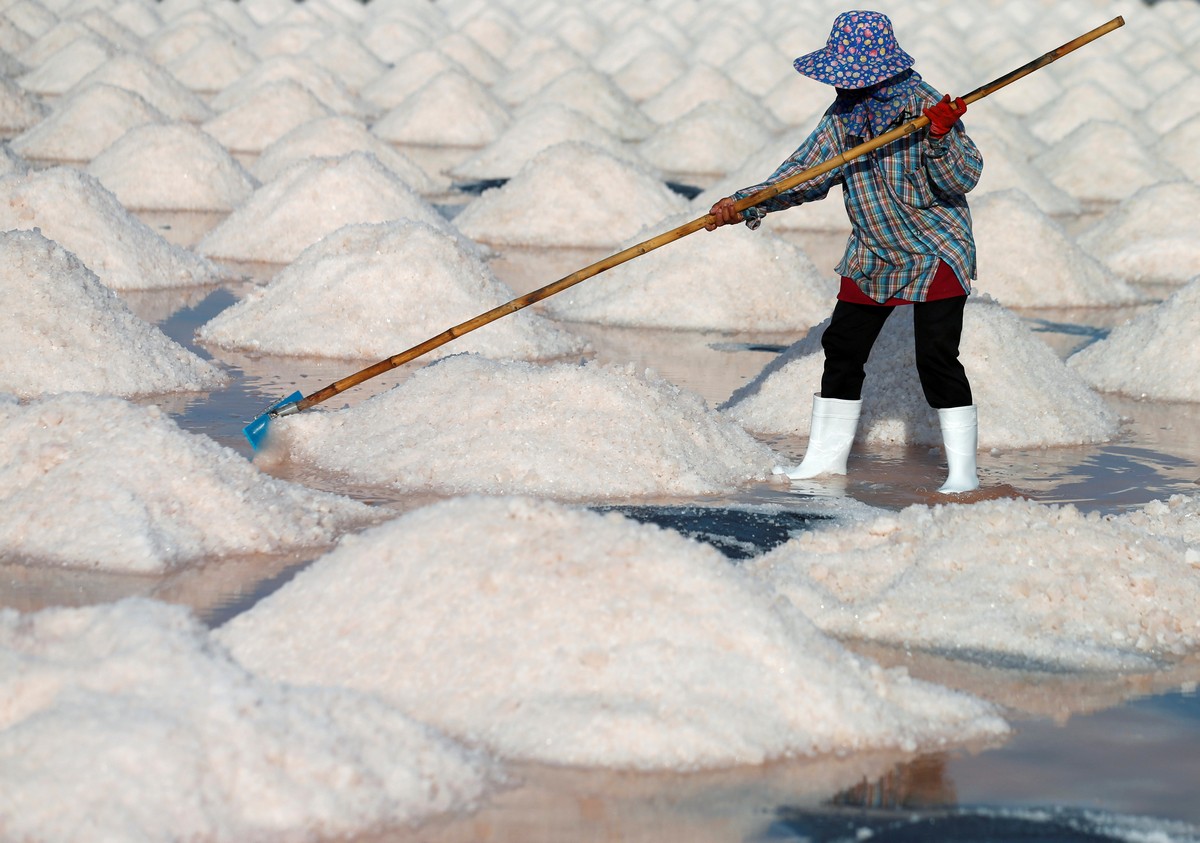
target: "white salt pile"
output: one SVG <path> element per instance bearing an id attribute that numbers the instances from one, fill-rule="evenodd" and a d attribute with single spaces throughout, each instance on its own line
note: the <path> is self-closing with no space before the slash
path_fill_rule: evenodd
<path id="1" fill-rule="evenodd" d="M 306 57 L 285 55 L 266 59 L 235 83 L 227 87 L 210 102 L 211 108 L 217 112 L 224 112 L 261 100 L 262 90 L 284 82 L 294 83 L 311 93 L 321 104 L 334 113 L 364 118 L 372 109 L 350 92 L 334 75 Z"/>
<path id="2" fill-rule="evenodd" d="M 756 104 L 757 100 L 751 97 L 723 72 L 705 63 L 691 65 L 686 72 L 656 95 L 641 104 L 642 111 L 660 125 L 666 125 L 678 119 L 705 102 L 718 101 L 733 105 L 752 103 Z"/>
<path id="3" fill-rule="evenodd" d="M 752 235 L 731 226 L 709 232 L 702 230 L 618 266 L 566 290 L 547 301 L 547 308 L 558 318 L 611 325 L 698 330 L 761 331 L 803 331 L 825 318 L 834 298 L 836 278 L 820 273 L 802 249 L 765 232 Z M 670 230 L 691 220 L 687 214 L 663 220 L 660 231 Z M 660 232 L 647 230 L 623 245 L 631 246 Z"/>
<path id="4" fill-rule="evenodd" d="M 811 531 L 748 563 L 745 567 L 791 601 L 827 634 L 945 652 L 952 656 L 997 660 L 997 656 L 1073 669 L 1114 670 L 1154 666 L 1153 659 L 1192 653 L 1200 642 L 1200 625 L 1193 610 L 1200 595 L 1200 553 L 1176 538 L 1161 536 L 1121 520 L 1083 513 L 1071 506 L 1047 506 L 1024 500 L 1002 500 L 966 505 L 916 506 L 851 525 Z"/>
<path id="5" fill-rule="evenodd" d="M 638 150 L 647 161 L 668 172 L 709 175 L 729 173 L 775 137 L 770 116 L 759 107 L 755 112 L 741 109 L 733 104 L 718 101 L 704 103 L 656 131 L 652 137 L 641 143 Z"/>
<path id="6" fill-rule="evenodd" d="M 399 386 L 346 410 L 293 415 L 272 421 L 273 442 L 281 456 L 370 485 L 400 490 L 441 493 L 534 494 L 565 500 L 626 498 L 653 495 L 690 496 L 729 491 L 765 477 L 778 457 L 736 425 L 709 409 L 702 399 L 649 373 L 637 373 L 630 367 L 493 361 L 473 355 L 454 355 L 422 369 Z"/>
<path id="7" fill-rule="evenodd" d="M 569 72 L 588 67 L 587 62 L 574 51 L 558 43 L 554 46 L 541 49 L 499 78 L 491 88 L 492 93 L 511 107 L 516 107 L 526 102 L 552 82 Z"/>
<path id="8" fill-rule="evenodd" d="M 33 563 L 129 572 L 158 573 L 222 555 L 279 552 L 328 544 L 344 529 L 360 526 L 376 517 L 371 508 L 339 495 L 319 492 L 261 474 L 240 455 L 208 438 L 183 431 L 157 407 L 141 407 L 116 398 L 75 394 L 37 400 L 22 406 L 11 400 L 0 403 L 0 504 L 0 555 Z"/>
<path id="9" fill-rule="evenodd" d="M 983 449 L 1038 447 L 1108 441 L 1117 431 L 1117 416 L 1092 389 L 1010 311 L 984 295 L 975 294 L 966 307 L 960 357 L 971 383 L 974 402 L 979 408 L 979 447 Z M 914 366 L 912 315 L 901 306 L 886 322 L 867 364 L 858 442 L 942 444 L 936 412 L 926 404 Z M 748 430 L 762 434 L 808 434 L 813 394 L 819 392 L 824 356 L 819 341 L 829 320 L 824 321 L 762 371 L 756 379 L 734 393 L 722 409 Z"/>
<path id="10" fill-rule="evenodd" d="M 489 762 L 373 697 L 347 690 L 293 687 L 258 677 L 241 668 L 186 609 L 148 600 L 129 600 L 80 609 L 48 609 L 34 614 L 0 613 L 0 694 L 7 704 L 0 712 L 0 812 L 10 839 L 57 841 L 86 837 L 114 840 L 201 839 L 211 841 L 309 839 L 315 834 L 349 838 L 364 830 L 409 825 L 444 812 L 469 810 L 485 791 L 492 776 Z"/>
<path id="11" fill-rule="evenodd" d="M 405 56 L 392 67 L 362 87 L 360 95 L 383 112 L 393 109 L 435 77 L 444 71 L 453 70 L 469 75 L 465 68 L 436 49 L 422 49 Z"/>
<path id="12" fill-rule="evenodd" d="M 230 211 L 244 202 L 260 184 L 215 139 L 188 123 L 177 122 L 168 124 L 151 124 L 130 130 L 89 164 L 86 170 L 113 192 L 125 207 L 131 209 L 208 211 Z"/>
<path id="13" fill-rule="evenodd" d="M 1195 155 L 1195 150 L 1200 147 L 1200 114 L 1184 122 L 1161 137 L 1154 148 L 1160 157 L 1175 167 L 1193 182 L 1200 182 L 1200 156 Z"/>
<path id="14" fill-rule="evenodd" d="M 971 126 L 970 135 L 984 155 L 984 169 L 979 181 L 967 199 L 972 207 L 981 198 L 992 193 L 1013 190 L 1021 191 L 1042 213 L 1050 216 L 1071 217 L 1079 215 L 1082 209 L 1078 200 L 1052 183 L 1047 176 L 1030 163 L 1025 155 L 1016 153 L 1010 145 L 999 137 Z M 977 226 L 976 235 L 980 232 Z"/>
<path id="15" fill-rule="evenodd" d="M 235 35 L 212 32 L 205 37 L 194 40 L 186 51 L 160 60 L 166 70 L 188 89 L 202 96 L 210 97 L 223 90 L 251 71 L 260 61 Z M 180 22 L 172 27 L 185 27 Z"/>
<path id="16" fill-rule="evenodd" d="M 471 77 L 459 71 L 448 70 L 436 76 L 373 124 L 371 130 L 373 134 L 391 143 L 474 147 L 483 146 L 495 140 L 511 120 L 508 108 Z"/>
<path id="17" fill-rule="evenodd" d="M 1197 549 L 1200 544 L 1200 494 L 1186 495 L 1173 495 L 1166 501 L 1153 501 L 1140 509 L 1128 511 L 1112 519 L 1118 522 L 1124 522 L 1147 531 L 1157 536 L 1178 539 L 1190 546 L 1185 559 L 1195 568 Z"/>
<path id="18" fill-rule="evenodd" d="M 129 130 L 150 123 L 167 123 L 169 118 L 136 93 L 106 84 L 95 84 L 78 89 L 62 100 L 46 118 L 11 140 L 14 151 L 28 158 L 58 161 L 90 161 Z"/>
<path id="19" fill-rule="evenodd" d="M 566 73 L 548 84 L 526 101 L 524 108 L 530 108 L 540 104 L 555 103 L 578 109 L 604 129 L 624 141 L 638 141 L 647 137 L 654 131 L 654 124 L 609 78 L 586 66 Z"/>
<path id="20" fill-rule="evenodd" d="M 173 341 L 155 327 L 136 317 L 122 300 L 74 256 L 36 230 L 0 232 L 0 286 L 6 306 L 0 310 L 0 391 L 23 397 L 74 391 L 111 394 L 127 397 L 177 391 L 199 391 L 223 387 L 229 380 L 221 371 Z"/>
<path id="21" fill-rule="evenodd" d="M 1127 284 L 1076 243 L 1059 224 L 1048 217 L 1020 190 L 1007 190 L 982 196 L 972 202 L 971 208 L 978 253 L 978 289 L 1009 307 L 1084 307 L 1121 305 L 1142 301 L 1142 294 Z"/>
<path id="22" fill-rule="evenodd" d="M 29 168 L 28 164 L 20 156 L 13 152 L 8 143 L 0 143 L 0 177 L 8 175 L 19 174 L 24 174 L 28 172 Z"/>
<path id="23" fill-rule="evenodd" d="M 1196 235 L 1196 220 L 1200 218 L 1200 186 L 1186 179 L 1152 185 L 1130 194 L 1079 236 L 1079 243 L 1102 260 L 1121 277 L 1137 282 L 1184 283 L 1200 274 L 1200 242 Z"/>
<path id="24" fill-rule="evenodd" d="M 48 170 L 0 178 L 0 230 L 40 228 L 43 234 L 76 255 L 108 286 L 117 290 L 144 290 L 215 283 L 220 277 L 220 270 L 213 263 L 167 241 L 127 211 L 112 193 L 103 187 L 96 178 L 71 167 L 55 167 Z"/>
<path id="25" fill-rule="evenodd" d="M 310 247 L 264 288 L 256 290 L 200 328 L 197 337 L 227 348 L 261 351 L 274 354 L 379 359 L 393 355 L 517 297 L 515 293 L 496 278 L 484 260 L 454 237 L 422 223 L 403 220 L 373 225 L 346 226 Z M 438 356 L 467 350 L 488 356 L 545 359 L 582 352 L 586 345 L 527 308 L 468 334 L 434 351 Z"/>
<path id="26" fill-rule="evenodd" d="M 468 237 L 489 243 L 523 246 L 561 246 L 608 247 L 629 238 L 666 217 L 684 211 L 688 202 L 665 186 L 651 171 L 627 163 L 587 143 L 567 142 L 543 150 L 502 187 L 487 191 L 456 216 L 455 225 Z"/>
<path id="27" fill-rule="evenodd" d="M 611 78 L 634 102 L 641 103 L 653 97 L 689 70 L 688 61 L 678 50 L 668 44 L 646 45 L 643 50 L 628 60 L 624 65 L 610 73 Z"/>
<path id="28" fill-rule="evenodd" d="M 283 80 L 256 87 L 247 98 L 231 106 L 203 124 L 201 128 L 232 152 L 258 153 L 297 127 L 316 119 L 332 116 L 333 112 L 303 86 L 292 80 Z"/>
<path id="29" fill-rule="evenodd" d="M 1196 340 L 1197 327 L 1200 323 L 1200 275 L 1152 309 L 1113 329 L 1108 337 L 1084 348 L 1067 359 L 1068 366 L 1096 389 L 1163 401 L 1200 402 L 1200 380 L 1193 375 L 1200 370 L 1200 344 Z"/>
<path id="30" fill-rule="evenodd" d="M 136 93 L 171 119 L 197 123 L 212 117 L 213 113 L 203 100 L 180 83 L 165 70 L 137 53 L 122 52 L 115 55 L 77 83 L 80 88 L 99 83 L 113 85 Z"/>
<path id="31" fill-rule="evenodd" d="M 370 153 L 398 178 L 421 195 L 434 194 L 449 187 L 448 179 L 431 176 L 409 157 L 372 134 L 360 120 L 345 116 L 332 116 L 312 120 L 297 127 L 266 147 L 254 162 L 252 172 L 263 182 L 271 181 L 292 165 L 318 157 L 338 157 L 357 151 Z"/>
<path id="32" fill-rule="evenodd" d="M 415 717 L 507 757 L 561 764 L 648 769 L 689 769 L 757 763 L 781 756 L 880 747 L 912 748 L 997 736 L 1007 728 L 987 704 L 855 657 L 817 631 L 802 616 L 778 602 L 713 549 L 657 527 L 526 498 L 492 499 L 469 497 L 426 507 L 345 542 L 216 634 L 238 660 L 266 676 L 298 684 L 348 687 L 376 694 Z"/>
<path id="33" fill-rule="evenodd" d="M 355 152 L 335 158 L 318 158 L 293 165 L 274 180 L 260 187 L 244 204 L 202 238 L 195 248 L 200 254 L 236 260 L 287 263 L 293 260 L 307 247 L 347 224 L 379 222 L 404 218 L 426 223 L 448 232 L 454 229 L 434 208 L 369 153 Z"/>
<path id="34" fill-rule="evenodd" d="M 62 96 L 77 85 L 93 71 L 104 64 L 116 51 L 116 47 L 106 40 L 98 36 L 83 35 L 64 46 L 48 58 L 17 79 L 19 86 L 32 93 L 43 96 Z"/>
<path id="35" fill-rule="evenodd" d="M 26 91 L 8 77 L 7 73 L 0 73 L 0 131 L 4 132 L 5 137 L 24 131 L 36 125 L 44 119 L 48 110 L 38 97 Z"/>
<path id="36" fill-rule="evenodd" d="M 1101 121 L 1125 127 L 1134 132 L 1143 132 L 1141 121 L 1134 118 L 1133 113 L 1126 101 L 1119 99 L 1091 80 L 1070 86 L 1070 95 L 1047 104 L 1026 118 L 1025 122 L 1036 137 L 1050 145 L 1057 145 L 1082 125 L 1091 121 Z"/>
<path id="37" fill-rule="evenodd" d="M 1054 184 L 1082 202 L 1119 202 L 1141 188 L 1163 181 L 1178 180 L 1181 174 L 1152 153 L 1152 147 L 1123 125 L 1111 122 L 1088 121 L 1057 144 L 1033 159 L 1032 163 L 1052 180 Z"/>
<path id="38" fill-rule="evenodd" d="M 622 142 L 579 111 L 557 103 L 548 103 L 521 110 L 520 114 L 495 140 L 451 168 L 450 175 L 461 180 L 482 180 L 514 177 L 526 163 L 542 151 L 558 144 L 572 141 L 588 143 L 625 162 L 651 169 L 633 147 Z"/>

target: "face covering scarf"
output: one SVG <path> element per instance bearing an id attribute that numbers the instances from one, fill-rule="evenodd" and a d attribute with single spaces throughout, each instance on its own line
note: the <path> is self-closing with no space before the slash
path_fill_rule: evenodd
<path id="1" fill-rule="evenodd" d="M 867 137 L 866 130 L 869 124 L 872 136 L 877 136 L 891 129 L 898 121 L 908 100 L 907 94 L 918 86 L 922 78 L 915 70 L 909 69 L 877 85 L 855 90 L 839 89 L 834 112 L 842 118 L 848 135 L 856 137 Z"/>

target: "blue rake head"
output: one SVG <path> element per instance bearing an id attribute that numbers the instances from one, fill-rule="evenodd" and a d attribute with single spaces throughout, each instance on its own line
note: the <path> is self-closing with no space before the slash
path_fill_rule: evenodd
<path id="1" fill-rule="evenodd" d="M 243 428 L 243 432 L 252 447 L 256 451 L 260 449 L 267 436 L 270 419 L 278 414 L 280 409 L 290 405 L 294 405 L 304 397 L 298 390 L 290 395 L 272 404 Z"/>

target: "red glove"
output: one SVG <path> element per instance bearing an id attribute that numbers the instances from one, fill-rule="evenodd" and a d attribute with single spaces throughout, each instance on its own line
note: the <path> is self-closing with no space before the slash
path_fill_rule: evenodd
<path id="1" fill-rule="evenodd" d="M 967 110 L 967 106 L 963 98 L 957 98 L 952 102 L 949 95 L 944 95 L 941 101 L 925 110 L 924 115 L 930 119 L 930 135 L 935 138 L 939 138 L 948 133 Z"/>

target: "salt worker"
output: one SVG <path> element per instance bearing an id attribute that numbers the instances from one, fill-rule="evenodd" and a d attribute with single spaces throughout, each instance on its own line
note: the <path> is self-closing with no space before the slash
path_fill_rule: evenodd
<path id="1" fill-rule="evenodd" d="M 960 123 L 967 103 L 939 93 L 913 69 L 914 59 L 899 46 L 889 17 L 874 11 L 847 11 L 836 17 L 825 47 L 793 61 L 798 73 L 834 87 L 837 96 L 806 140 L 765 182 L 740 190 L 712 205 L 710 229 L 743 221 L 756 230 L 766 214 L 825 198 L 833 184 L 840 184 L 852 230 L 839 266 L 841 285 L 828 327 L 823 334 L 824 365 L 819 392 L 813 396 L 810 440 L 800 465 L 775 467 L 775 472 L 796 480 L 844 473 L 859 421 L 866 360 L 885 322 L 897 307 L 911 307 L 915 336 L 916 365 L 925 399 L 938 413 L 949 474 L 939 493 L 959 493 L 977 489 L 977 409 L 959 353 L 964 308 L 976 270 L 976 252 L 966 195 L 982 175 L 982 156 Z M 929 118 L 928 126 L 739 213 L 734 203 L 922 115 Z"/>

